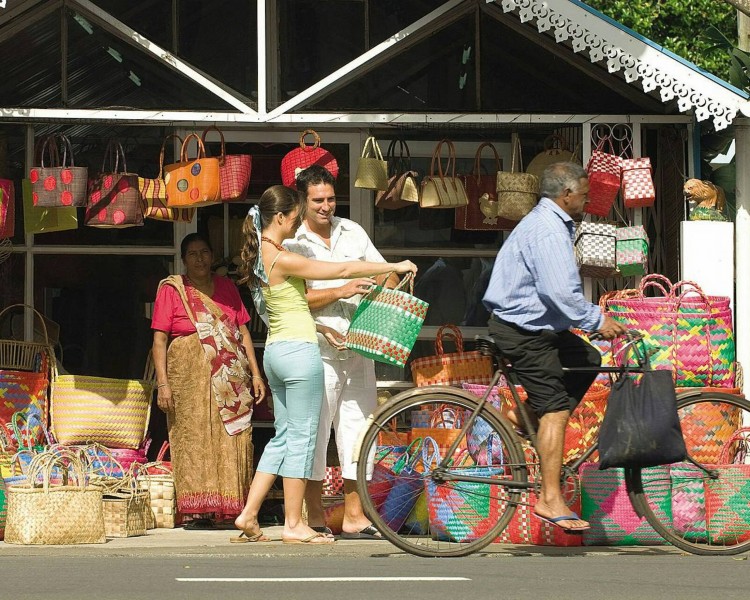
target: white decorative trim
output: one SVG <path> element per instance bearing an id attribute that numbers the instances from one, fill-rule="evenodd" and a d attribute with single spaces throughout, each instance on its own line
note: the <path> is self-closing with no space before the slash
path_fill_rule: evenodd
<path id="1" fill-rule="evenodd" d="M 639 81 L 644 92 L 648 93 L 659 89 L 662 102 L 668 102 L 676 99 L 678 108 L 682 112 L 693 110 L 697 120 L 702 121 L 712 117 L 715 130 L 724 129 L 732 123 L 738 113 L 748 105 L 748 100 L 665 53 L 658 50 L 568 0 L 486 0 L 500 5 L 505 13 L 515 14 L 522 23 L 534 22 L 539 33 L 551 32 L 558 43 L 569 41 L 575 53 L 588 51 L 590 62 L 595 63 L 605 60 L 608 73 L 622 72 L 626 83 L 633 84 Z"/>

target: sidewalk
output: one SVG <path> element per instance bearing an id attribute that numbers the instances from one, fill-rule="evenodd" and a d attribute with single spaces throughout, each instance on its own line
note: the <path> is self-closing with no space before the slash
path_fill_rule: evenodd
<path id="1" fill-rule="evenodd" d="M 149 530 L 146 536 L 108 539 L 105 544 L 62 546 L 29 546 L 13 545 L 0 542 L 0 558 L 11 556 L 83 556 L 220 555 L 277 557 L 304 556 L 355 556 L 359 557 L 386 556 L 405 556 L 403 552 L 386 541 L 338 540 L 332 544 L 285 544 L 281 542 L 282 526 L 263 527 L 264 533 L 273 541 L 241 544 L 230 543 L 229 538 L 237 534 L 232 531 L 187 531 L 181 528 Z M 479 555 L 506 556 L 525 556 L 538 555 L 561 556 L 641 555 L 680 555 L 681 551 L 670 546 L 648 547 L 551 547 L 520 545 L 490 544 Z"/>

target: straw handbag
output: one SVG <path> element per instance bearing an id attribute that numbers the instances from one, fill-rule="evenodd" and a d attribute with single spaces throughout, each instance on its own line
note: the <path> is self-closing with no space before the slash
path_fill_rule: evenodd
<path id="1" fill-rule="evenodd" d="M 85 222 L 86 226 L 105 228 L 123 228 L 144 225 L 144 218 L 137 174 L 128 173 L 124 150 L 121 144 L 114 140 L 109 140 L 104 155 L 100 174 L 89 182 L 88 196 Z M 114 167 L 112 163 L 112 157 L 114 153 Z"/>
<path id="2" fill-rule="evenodd" d="M 180 162 L 164 166 L 167 197 L 167 203 L 169 207 L 192 207 L 209 205 L 219 202 L 221 193 L 219 171 L 220 173 L 219 159 L 206 156 L 204 143 L 196 133 L 187 136 L 183 142 L 180 155 Z M 198 152 L 195 159 L 188 159 L 188 146 L 191 139 L 195 139 L 198 146 Z"/>
<path id="3" fill-rule="evenodd" d="M 151 528 L 174 528 L 177 520 L 177 508 L 175 486 L 171 463 L 162 460 L 168 448 L 168 443 L 165 443 L 160 451 L 156 461 L 141 466 L 138 471 L 137 481 L 139 488 L 148 492 L 149 498 Z"/>
<path id="4" fill-rule="evenodd" d="M 61 450 L 36 455 L 27 469 L 27 483 L 23 485 L 11 485 L 7 487 L 7 517 L 4 542 L 12 544 L 53 544 L 58 545 L 104 543 L 105 537 L 101 489 L 87 484 L 84 468 L 80 460 L 75 454 Z M 53 469 L 63 472 L 62 482 L 58 485 L 51 481 Z"/>
<path id="5" fill-rule="evenodd" d="M 443 139 L 437 144 L 433 153 L 429 175 L 424 178 L 421 184 L 421 190 L 419 202 L 421 208 L 448 209 L 468 205 L 468 200 L 464 186 L 460 178 L 455 176 L 455 148 L 451 140 Z M 444 145 L 447 149 L 448 157 L 446 170 L 442 171 L 441 152 Z M 437 175 L 435 169 L 437 163 Z"/>
<path id="6" fill-rule="evenodd" d="M 139 448 L 144 441 L 149 422 L 154 378 L 153 363 L 149 355 L 143 380 L 130 380 L 74 375 L 59 375 L 54 367 L 52 380 L 51 425 L 53 434 L 59 443 L 69 445 L 97 442 L 109 448 Z"/>
<path id="7" fill-rule="evenodd" d="M 142 208 L 144 217 L 157 220 L 191 222 L 195 214 L 195 209 L 187 208 L 170 208 L 167 203 L 167 196 L 166 185 L 163 179 L 165 149 L 168 140 L 174 136 L 182 144 L 182 138 L 175 134 L 170 134 L 164 137 L 159 158 L 159 172 L 157 178 L 151 179 L 139 177 L 138 182 L 142 200 Z"/>
<path id="8" fill-rule="evenodd" d="M 208 132 L 212 130 L 218 132 L 221 140 L 221 154 L 219 158 L 220 197 L 222 201 L 245 200 L 251 176 L 252 156 L 248 154 L 232 155 L 226 155 L 224 135 L 217 126 L 210 126 L 203 131 L 201 138 L 204 143 Z"/>
<path id="9" fill-rule="evenodd" d="M 445 385 L 460 386 L 463 382 L 488 385 L 492 379 L 493 369 L 491 357 L 482 355 L 479 351 L 464 352 L 463 339 L 460 329 L 456 325 L 448 324 L 440 327 L 437 333 L 435 343 L 436 355 L 415 359 L 411 364 L 412 377 L 416 386 L 439 385 Z M 443 347 L 443 336 L 452 336 L 457 352 L 445 354 Z"/>
<path id="10" fill-rule="evenodd" d="M 510 172 L 501 171 L 497 173 L 496 189 L 498 205 L 496 211 L 496 216 L 513 221 L 519 221 L 531 211 L 537 203 L 539 198 L 539 180 L 535 175 L 523 172 L 521 140 L 516 136 L 513 148 Z M 516 160 L 518 161 L 520 172 L 516 172 Z"/>
<path id="11" fill-rule="evenodd" d="M 387 163 L 383 158 L 382 153 L 375 137 L 370 136 L 365 142 L 358 164 L 354 187 L 382 191 L 387 189 L 388 185 L 388 167 Z"/>
<path id="12" fill-rule="evenodd" d="M 399 209 L 419 202 L 419 188 L 416 180 L 418 173 L 412 170 L 410 153 L 407 143 L 399 137 L 391 141 L 386 154 L 386 161 L 388 165 L 388 172 L 389 176 L 387 188 L 377 193 L 375 199 L 375 207 L 383 209 Z M 399 157 L 395 155 L 395 145 L 399 144 Z"/>
<path id="13" fill-rule="evenodd" d="M 532 174 L 541 180 L 542 175 L 545 169 L 553 164 L 563 162 L 571 162 L 577 164 L 581 164 L 576 155 L 576 151 L 572 152 L 565 147 L 565 140 L 559 135 L 553 134 L 544 139 L 544 150 L 533 158 L 526 168 L 526 173 Z"/>
<path id="14" fill-rule="evenodd" d="M 320 147 L 320 137 L 314 130 L 309 129 L 302 132 L 299 139 L 299 147 L 292 150 L 283 157 L 281 163 L 281 177 L 283 185 L 296 189 L 296 179 L 300 172 L 314 164 L 324 167 L 336 178 L 338 176 L 339 168 L 335 157 L 327 150 Z M 314 136 L 314 143 L 309 147 L 305 142 L 305 138 L 308 134 Z"/>
<path id="15" fill-rule="evenodd" d="M 413 274 L 406 275 L 395 289 L 388 289 L 381 286 L 373 286 L 372 290 L 363 296 L 351 320 L 346 339 L 347 347 L 374 360 L 403 367 L 412 349 L 425 318 L 429 304 L 413 295 Z M 402 289 L 408 285 L 408 293 Z"/>
<path id="16" fill-rule="evenodd" d="M 40 166 L 31 167 L 29 177 L 32 187 L 32 198 L 33 206 L 46 207 L 81 207 L 86 206 L 86 197 L 88 169 L 84 167 L 75 167 L 72 147 L 69 140 L 66 136 L 57 134 L 49 136 L 42 141 L 40 157 Z M 62 145 L 63 155 L 61 162 L 59 157 L 58 142 Z M 45 154 L 49 159 L 52 166 L 45 166 Z"/>
<path id="17" fill-rule="evenodd" d="M 148 491 L 139 488 L 132 473 L 121 481 L 121 487 L 114 490 L 108 490 L 103 493 L 103 513 L 105 536 L 111 538 L 120 538 L 140 536 L 146 534 L 150 518 L 149 497 Z"/>

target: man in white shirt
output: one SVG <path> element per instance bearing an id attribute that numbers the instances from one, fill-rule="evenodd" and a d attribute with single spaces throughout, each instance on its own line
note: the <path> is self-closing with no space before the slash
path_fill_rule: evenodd
<path id="1" fill-rule="evenodd" d="M 377 397 L 374 361 L 345 348 L 344 337 L 362 294 L 367 292 L 374 283 L 383 284 L 384 275 L 377 280 L 368 278 L 330 281 L 307 281 L 307 300 L 316 323 L 329 327 L 325 334 L 318 334 L 325 375 L 325 395 L 321 412 L 312 477 L 308 480 L 305 497 L 308 511 L 308 524 L 314 529 L 325 532 L 325 520 L 321 497 L 331 425 L 334 429 L 344 483 L 345 510 L 341 538 L 346 539 L 382 539 L 363 512 L 356 486 L 356 464 L 352 462 L 354 446 L 367 417 L 377 408 Z M 316 260 L 339 261 L 362 260 L 376 262 L 385 261 L 361 226 L 350 220 L 334 216 L 336 205 L 333 176 L 323 167 L 314 165 L 298 174 L 296 188 L 308 198 L 306 216 L 294 239 L 284 243 L 288 249 Z M 395 287 L 400 279 L 393 273 L 386 282 L 386 287 Z"/>

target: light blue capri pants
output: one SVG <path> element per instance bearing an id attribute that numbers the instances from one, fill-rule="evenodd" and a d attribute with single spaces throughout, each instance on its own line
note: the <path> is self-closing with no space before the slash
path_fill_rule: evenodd
<path id="1" fill-rule="evenodd" d="M 266 346 L 264 356 L 264 367 L 273 398 L 275 435 L 265 447 L 257 468 L 259 472 L 279 475 L 283 477 L 307 479 L 311 478 L 324 386 L 323 364 L 317 343 L 294 341 L 278 341 Z"/>

